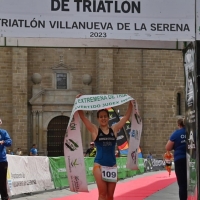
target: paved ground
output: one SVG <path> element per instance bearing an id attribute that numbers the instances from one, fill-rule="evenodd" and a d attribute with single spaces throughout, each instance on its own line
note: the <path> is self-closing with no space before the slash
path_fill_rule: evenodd
<path id="1" fill-rule="evenodd" d="M 69 188 L 65 188 L 60 190 L 58 190 L 60 189 L 41 192 L 40 192 L 29 194 L 24 194 L 16 196 L 11 197 L 11 199 L 18 200 L 49 200 L 53 198 L 68 196 L 74 194 L 73 192 L 69 191 Z M 178 186 L 176 182 L 175 183 L 162 190 L 158 191 L 158 192 L 147 198 L 144 199 L 146 200 L 177 200 L 179 199 L 178 194 Z M 138 175 L 131 178 L 123 179 L 125 180 L 120 180 L 120 182 L 125 182 L 136 179 L 137 178 L 142 177 L 153 174 L 159 173 L 161 172 L 150 172 L 139 175 Z M 90 184 L 89 186 L 88 184 L 88 189 L 91 190 L 96 188 L 96 184 Z"/>
<path id="2" fill-rule="evenodd" d="M 149 197 L 144 199 L 147 200 L 177 200 L 179 199 L 178 192 L 178 186 L 176 181 L 175 183 L 162 190 L 158 191 L 160 192 L 155 193 Z"/>

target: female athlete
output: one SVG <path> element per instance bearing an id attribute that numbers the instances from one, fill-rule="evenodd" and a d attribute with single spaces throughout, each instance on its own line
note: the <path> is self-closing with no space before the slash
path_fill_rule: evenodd
<path id="1" fill-rule="evenodd" d="M 95 124 L 90 122 L 88 118 L 86 118 L 83 111 L 81 110 L 78 111 L 80 117 L 87 129 L 91 134 L 94 142 L 97 149 L 97 154 L 94 161 L 93 173 L 97 184 L 99 195 L 98 200 L 113 200 L 114 193 L 116 185 L 117 179 L 117 171 L 115 151 L 116 141 L 118 131 L 122 128 L 131 115 L 132 109 L 133 104 L 129 101 L 129 105 L 125 115 L 119 122 L 110 127 L 108 123 L 109 121 L 109 113 L 107 109 L 102 109 L 97 112 L 97 120 L 99 124 L 98 128 Z M 77 95 L 78 99 L 81 95 Z"/>

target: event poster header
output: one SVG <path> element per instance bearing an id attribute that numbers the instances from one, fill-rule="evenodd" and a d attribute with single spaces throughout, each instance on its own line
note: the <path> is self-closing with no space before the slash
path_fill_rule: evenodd
<path id="1" fill-rule="evenodd" d="M 23 37 L 46 38 L 60 38 L 105 39 L 147 40 L 178 41 L 195 41 L 195 0 L 140 0 L 138 1 L 124 0 L 119 1 L 103 0 L 23 0 L 0 0 L 0 37 Z"/>
<path id="2" fill-rule="evenodd" d="M 136 13 L 134 12 L 140 13 L 141 11 L 141 2 L 139 1 L 112 1 L 104 0 L 106 1 L 98 0 L 74 0 L 73 2 L 75 3 L 76 11 L 77 12 L 91 12 L 96 13 L 94 12 L 100 13 L 98 12 L 107 13 L 112 13 L 110 12 L 117 13 Z M 65 11 L 69 12 L 70 10 L 69 4 L 67 3 L 71 0 L 51 0 L 51 11 L 56 11 L 58 10 Z"/>

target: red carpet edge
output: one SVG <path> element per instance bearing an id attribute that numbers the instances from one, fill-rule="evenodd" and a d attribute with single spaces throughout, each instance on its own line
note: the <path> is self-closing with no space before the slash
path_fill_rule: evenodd
<path id="1" fill-rule="evenodd" d="M 174 171 L 169 178 L 168 172 L 162 172 L 157 174 L 142 177 L 141 178 L 139 174 L 137 179 L 131 180 L 127 182 L 118 182 L 115 192 L 114 197 L 115 200 L 132 200 L 134 197 L 134 200 L 142 200 L 155 193 L 176 182 L 176 177 Z M 98 191 L 97 189 L 93 189 L 88 193 L 80 193 L 76 194 L 76 193 L 72 195 L 58 198 L 50 199 L 53 200 L 83 200 L 98 199 Z"/>

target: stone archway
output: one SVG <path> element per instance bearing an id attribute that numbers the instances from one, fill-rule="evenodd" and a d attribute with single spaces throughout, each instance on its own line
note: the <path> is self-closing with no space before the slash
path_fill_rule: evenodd
<path id="1" fill-rule="evenodd" d="M 58 116 L 54 118 L 49 122 L 47 129 L 47 155 L 51 157 L 64 156 L 64 147 L 63 149 L 64 138 L 69 120 L 69 117 L 65 116 Z"/>

